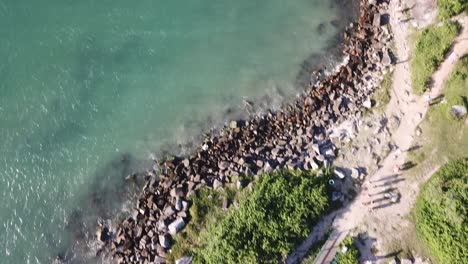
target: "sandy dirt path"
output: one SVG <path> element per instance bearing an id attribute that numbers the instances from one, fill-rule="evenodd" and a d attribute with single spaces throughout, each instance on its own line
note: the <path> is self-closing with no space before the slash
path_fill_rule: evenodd
<path id="1" fill-rule="evenodd" d="M 433 98 L 440 94 L 448 77 L 452 71 L 455 64 L 462 55 L 468 53 L 468 20 L 466 16 L 456 18 L 464 28 L 457 38 L 452 49 L 433 77 L 434 82 L 430 91 L 423 96 L 419 97 L 412 94 L 409 64 L 411 51 L 408 41 L 410 32 L 409 23 L 399 21 L 404 20 L 403 15 L 397 1 L 391 1 L 389 10 L 391 23 L 399 60 L 395 66 L 392 90 L 392 98 L 387 107 L 387 116 L 396 115 L 402 119 L 400 125 L 393 135 L 393 140 L 398 148 L 387 156 L 381 164 L 381 168 L 374 174 L 369 176 L 364 184 L 363 190 L 352 203 L 338 213 L 333 225 L 334 231 L 322 249 L 322 253 L 315 263 L 330 263 L 335 255 L 339 243 L 345 238 L 349 231 L 366 222 L 370 228 L 378 228 L 380 234 L 385 234 L 394 238 L 398 236 L 397 228 L 405 227 L 410 224 L 406 217 L 410 212 L 418 193 L 421 182 L 408 182 L 403 173 L 396 168 L 406 161 L 407 151 L 411 146 L 415 135 L 415 131 L 428 109 L 427 95 Z M 370 252 L 363 254 L 362 259 L 374 262 L 384 258 L 375 256 Z M 383 195 L 389 190 L 393 190 L 399 194 L 398 201 L 392 201 L 391 197 Z"/>

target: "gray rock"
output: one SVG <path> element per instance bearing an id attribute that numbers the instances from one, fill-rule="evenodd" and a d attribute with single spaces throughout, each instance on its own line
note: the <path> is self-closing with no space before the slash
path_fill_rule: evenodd
<path id="1" fill-rule="evenodd" d="M 222 187 L 222 184 L 219 180 L 215 179 L 213 183 L 213 187 L 214 189 L 218 189 L 218 188 Z"/>
<path id="2" fill-rule="evenodd" d="M 174 235 L 182 229 L 185 225 L 184 219 L 179 217 L 168 226 L 169 232 L 172 235 Z"/>
<path id="3" fill-rule="evenodd" d="M 341 179 L 344 179 L 346 175 L 345 174 L 345 173 L 338 169 L 335 169 L 334 172 L 335 176 L 336 176 Z"/>
<path id="4" fill-rule="evenodd" d="M 325 157 L 323 155 L 319 155 L 315 157 L 317 160 L 317 161 L 322 162 L 326 161 L 325 160 Z"/>
<path id="5" fill-rule="evenodd" d="M 168 206 L 164 209 L 163 214 L 164 216 L 168 217 L 172 216 L 175 212 L 173 208 L 171 207 L 173 206 Z"/>
<path id="6" fill-rule="evenodd" d="M 391 59 L 390 54 L 388 50 L 387 50 L 383 52 L 381 63 L 385 66 L 387 66 L 391 64 Z"/>
<path id="7" fill-rule="evenodd" d="M 257 159 L 256 164 L 259 168 L 262 168 L 264 163 L 263 162 L 262 160 L 258 160 Z"/>
<path id="8" fill-rule="evenodd" d="M 181 211 L 183 209 L 182 204 L 182 200 L 178 199 L 177 199 L 175 204 L 175 208 L 177 211 Z"/>
<path id="9" fill-rule="evenodd" d="M 158 256 L 155 256 L 154 263 L 157 264 L 164 264 L 166 263 L 166 259 L 162 257 Z"/>
<path id="10" fill-rule="evenodd" d="M 351 171 L 351 177 L 354 179 L 358 179 L 360 175 L 359 171 L 355 168 L 352 168 Z"/>
<path id="11" fill-rule="evenodd" d="M 333 149 L 329 148 L 331 149 L 326 150 L 324 154 L 325 154 L 326 157 L 331 158 L 335 158 L 335 151 L 334 153 Z"/>
<path id="12" fill-rule="evenodd" d="M 167 249 L 169 248 L 171 243 L 171 239 L 170 236 L 166 235 L 159 235 L 158 237 L 160 245 L 164 248 Z"/>
<path id="13" fill-rule="evenodd" d="M 164 221 L 162 220 L 161 220 L 157 222 L 156 226 L 158 231 L 166 232 L 168 229 L 168 228 Z"/>
<path id="14" fill-rule="evenodd" d="M 236 185 L 237 189 L 241 189 L 243 186 L 242 187 L 242 182 L 238 180 L 236 183 Z"/>
<path id="15" fill-rule="evenodd" d="M 363 103 L 363 106 L 367 109 L 373 108 L 372 107 L 372 103 L 370 99 L 371 98 L 367 98 Z"/>
<path id="16" fill-rule="evenodd" d="M 311 148 L 316 152 L 314 153 L 321 154 L 320 151 L 319 145 L 317 144 L 312 144 Z"/>
<path id="17" fill-rule="evenodd" d="M 279 153 L 280 151 L 280 149 L 279 148 L 275 148 L 271 150 L 271 154 L 276 157 Z"/>
<path id="18" fill-rule="evenodd" d="M 452 105 L 452 110 L 451 112 L 453 116 L 457 118 L 461 118 L 467 115 L 467 108 L 464 106 L 458 105 L 454 105 L 453 107 Z"/>
<path id="19" fill-rule="evenodd" d="M 228 168 L 230 164 L 228 163 L 230 162 L 224 161 L 219 161 L 218 164 L 218 166 L 220 170 L 224 170 Z"/>
<path id="20" fill-rule="evenodd" d="M 184 211 L 188 211 L 189 207 L 189 203 L 186 201 L 182 201 L 182 210 Z"/>
<path id="21" fill-rule="evenodd" d="M 186 256 L 184 257 L 183 257 L 179 259 L 178 258 L 175 262 L 175 264 L 191 264 L 192 260 L 192 257 Z"/>
<path id="22" fill-rule="evenodd" d="M 312 170 L 318 170 L 320 167 L 312 158 L 309 162 L 310 166 Z"/>
<path id="23" fill-rule="evenodd" d="M 235 121 L 231 121 L 229 125 L 230 128 L 233 129 L 237 128 L 237 122 Z"/>

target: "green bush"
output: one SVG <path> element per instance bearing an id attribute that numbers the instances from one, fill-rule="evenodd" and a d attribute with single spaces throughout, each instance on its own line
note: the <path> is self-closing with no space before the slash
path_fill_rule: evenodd
<path id="1" fill-rule="evenodd" d="M 423 187 L 417 200 L 415 216 L 416 218 L 416 227 L 418 234 L 424 242 L 434 258 L 439 263 L 449 264 L 464 263 L 468 263 L 468 158 L 450 162 L 444 166 L 435 174 L 431 178 Z"/>
<path id="2" fill-rule="evenodd" d="M 446 19 L 451 17 L 460 13 L 468 8 L 468 1 L 464 0 L 438 0 L 437 3 L 439 13 L 439 17 L 442 19 Z"/>
<path id="3" fill-rule="evenodd" d="M 444 59 L 447 52 L 448 52 L 460 30 L 461 26 L 456 22 L 449 22 L 444 23 L 442 26 L 431 26 L 423 30 L 418 37 L 416 41 L 416 45 L 414 53 L 414 57 L 411 64 L 412 72 L 412 80 L 414 92 L 417 94 L 422 94 L 426 89 L 431 80 L 432 75 L 440 64 Z"/>
<path id="4" fill-rule="evenodd" d="M 194 263 L 277 263 L 284 257 L 308 235 L 314 225 L 329 207 L 329 202 L 327 190 L 327 177 L 305 172 L 283 171 L 272 175 L 263 175 L 251 194 L 241 202 L 238 209 L 231 209 L 225 218 L 217 224 L 208 228 L 208 238 L 205 244 L 192 250 Z"/>
<path id="5" fill-rule="evenodd" d="M 338 253 L 335 259 L 337 264 L 359 264 L 359 260 L 360 254 L 358 249 L 354 243 L 354 241 L 353 237 L 349 236 L 347 236 L 343 241 L 340 246 L 340 250 L 341 250 L 342 246 L 346 246 L 347 250 L 345 253 L 339 252 Z"/>

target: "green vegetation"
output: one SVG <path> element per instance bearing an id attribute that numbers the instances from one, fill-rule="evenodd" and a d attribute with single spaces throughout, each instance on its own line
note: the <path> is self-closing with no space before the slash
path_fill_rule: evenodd
<path id="1" fill-rule="evenodd" d="M 332 229 L 330 229 L 322 239 L 318 241 L 312 246 L 307 254 L 301 262 L 301 264 L 313 264 L 315 260 L 320 252 L 323 246 L 329 237 L 332 231 Z"/>
<path id="2" fill-rule="evenodd" d="M 419 168 L 424 167 L 424 164 L 432 165 L 439 164 L 468 155 L 468 134 L 467 127 L 464 120 L 454 118 L 451 114 L 451 109 L 453 105 L 464 105 L 468 108 L 468 56 L 464 56 L 456 65 L 453 72 L 447 81 L 444 90 L 444 98 L 446 102 L 442 102 L 429 108 L 424 120 L 420 126 L 422 133 L 420 137 L 416 138 L 415 146 L 421 146 L 421 148 L 410 152 L 409 161 L 420 165 Z"/>
<path id="3" fill-rule="evenodd" d="M 467 106 L 466 98 L 468 98 L 468 56 L 464 56 L 456 65 L 451 75 L 447 80 L 443 91 L 444 95 L 444 101 L 430 107 L 420 127 L 422 134 L 415 138 L 414 147 L 417 149 L 409 152 L 409 160 L 418 165 L 410 170 L 408 177 L 413 177 L 425 179 L 429 173 L 433 173 L 433 168 L 440 166 L 452 160 L 463 158 L 468 156 L 468 129 L 466 118 L 462 119 L 454 118 L 451 114 L 451 108 L 454 104 L 458 104 Z M 406 252 L 416 251 L 419 256 L 431 257 L 429 249 L 421 238 L 417 231 L 416 226 L 413 226 L 405 235 L 404 241 L 398 241 L 394 251 L 398 249 L 402 249 Z"/>
<path id="4" fill-rule="evenodd" d="M 220 209 L 220 194 L 212 190 L 203 190 L 192 200 L 193 204 L 191 210 L 192 220 L 183 232 L 176 239 L 172 255 L 178 257 L 184 254 L 190 254 L 193 258 L 194 263 L 276 263 L 283 258 L 308 235 L 314 225 L 330 206 L 327 185 L 328 175 L 318 175 L 314 172 L 282 171 L 269 175 L 264 175 L 256 182 L 253 191 L 249 193 L 246 189 L 239 193 L 233 193 L 228 199 L 238 202 L 238 206 L 232 206 L 226 211 Z"/>
<path id="5" fill-rule="evenodd" d="M 347 236 L 343 241 L 339 247 L 339 251 L 337 254 L 335 258 L 337 264 L 359 264 L 359 260 L 360 254 L 358 249 L 354 243 L 354 241 L 353 237 L 349 236 Z M 343 247 L 344 246 L 348 249 L 344 252 L 340 251 Z"/>
<path id="6" fill-rule="evenodd" d="M 206 231 L 206 227 L 215 225 L 220 221 L 228 214 L 228 210 L 223 210 L 223 203 L 226 202 L 230 204 L 239 202 L 246 199 L 249 192 L 249 189 L 238 190 L 234 188 L 230 188 L 215 190 L 205 188 L 201 188 L 195 195 L 190 198 L 191 203 L 190 212 L 190 222 L 183 231 L 177 234 L 175 238 L 176 243 L 172 246 L 170 256 L 167 258 L 174 263 L 174 260 L 184 256 L 190 254 L 192 248 L 201 245 L 209 239 L 210 234 Z"/>
<path id="7" fill-rule="evenodd" d="M 425 29 L 418 35 L 414 52 L 414 57 L 411 64 L 412 72 L 412 80 L 414 92 L 417 94 L 422 94 L 426 89 L 431 80 L 431 76 L 443 60 L 453 43 L 460 30 L 460 25 L 456 22 L 447 21 L 441 26 L 431 26 Z"/>
<path id="8" fill-rule="evenodd" d="M 437 3 L 439 13 L 439 17 L 442 19 L 447 19 L 462 12 L 463 10 L 467 10 L 468 8 L 468 1 L 464 0 L 438 0 Z"/>
<path id="9" fill-rule="evenodd" d="M 374 92 L 372 96 L 372 100 L 376 102 L 376 107 L 373 109 L 380 112 L 385 110 L 386 105 L 388 104 L 391 98 L 391 91 L 393 79 L 393 72 L 389 71 L 384 76 L 384 78 L 381 83 L 379 88 Z"/>
<path id="10" fill-rule="evenodd" d="M 457 263 L 467 263 L 468 257 L 468 158 L 464 158 L 456 161 L 451 162 L 441 168 L 423 187 L 416 204 L 416 227 L 418 234 L 422 239 L 435 259 L 440 263 L 454 264 Z"/>

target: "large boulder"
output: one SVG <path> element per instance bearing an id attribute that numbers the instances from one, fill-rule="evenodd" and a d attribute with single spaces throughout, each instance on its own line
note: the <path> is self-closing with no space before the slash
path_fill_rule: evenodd
<path id="1" fill-rule="evenodd" d="M 452 107 L 452 111 L 451 111 L 453 116 L 457 118 L 462 118 L 467 115 L 467 108 L 464 106 L 459 105 L 455 105 L 453 106 Z"/>
<path id="2" fill-rule="evenodd" d="M 185 222 L 184 222 L 183 218 L 179 217 L 171 223 L 170 223 L 168 227 L 170 235 L 175 235 L 177 233 L 185 226 Z"/>
<path id="3" fill-rule="evenodd" d="M 175 263 L 178 264 L 191 264 L 192 262 L 192 257 L 190 257 L 186 256 L 176 260 Z"/>

